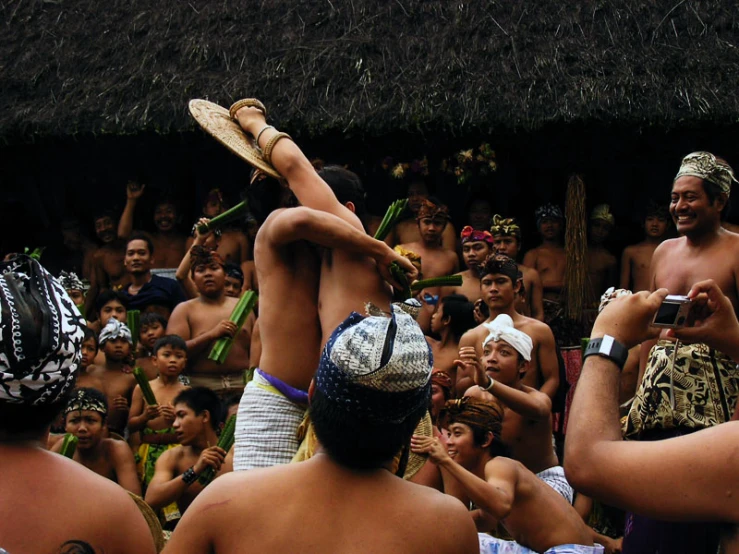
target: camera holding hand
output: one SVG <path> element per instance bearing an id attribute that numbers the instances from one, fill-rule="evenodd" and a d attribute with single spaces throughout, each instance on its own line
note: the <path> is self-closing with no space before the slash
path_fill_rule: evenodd
<path id="1" fill-rule="evenodd" d="M 652 321 L 652 326 L 670 329 L 674 329 L 684 327 L 689 321 L 689 317 L 693 303 L 692 299 L 687 296 L 679 295 L 667 295 L 661 304 Z"/>

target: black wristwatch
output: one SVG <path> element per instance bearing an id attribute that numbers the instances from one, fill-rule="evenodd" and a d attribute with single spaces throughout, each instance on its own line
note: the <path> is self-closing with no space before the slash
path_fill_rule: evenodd
<path id="1" fill-rule="evenodd" d="M 621 371 L 627 361 L 629 350 L 622 344 L 609 335 L 605 335 L 601 338 L 591 339 L 588 344 L 583 355 L 583 361 L 589 356 L 594 355 L 598 355 L 609 359 L 615 363 Z"/>
<path id="2" fill-rule="evenodd" d="M 189 467 L 182 475 L 182 479 L 188 486 L 195 482 L 198 478 L 198 474 L 195 474 L 194 467 Z"/>

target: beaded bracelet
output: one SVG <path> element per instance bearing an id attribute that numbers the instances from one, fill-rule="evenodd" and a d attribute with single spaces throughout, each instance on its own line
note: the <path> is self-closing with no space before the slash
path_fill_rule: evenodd
<path id="1" fill-rule="evenodd" d="M 271 159 L 272 151 L 277 142 L 283 138 L 287 138 L 292 140 L 290 136 L 286 133 L 282 132 L 278 132 L 269 139 L 263 150 L 263 157 L 265 161 L 270 165 L 272 165 Z"/>
<path id="2" fill-rule="evenodd" d="M 267 117 L 267 112 L 265 106 L 258 100 L 254 98 L 247 98 L 239 100 L 232 105 L 229 110 L 229 114 L 232 119 L 236 119 L 236 112 L 243 107 L 255 107 L 259 109 L 263 113 L 265 118 Z"/>

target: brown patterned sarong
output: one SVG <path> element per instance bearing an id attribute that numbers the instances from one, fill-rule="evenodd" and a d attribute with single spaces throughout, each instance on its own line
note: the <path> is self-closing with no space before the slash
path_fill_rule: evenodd
<path id="1" fill-rule="evenodd" d="M 637 440 L 643 432 L 660 429 L 672 429 L 678 427 L 696 430 L 711 427 L 730 420 L 736 406 L 739 383 L 739 372 L 736 365 L 729 357 L 703 344 L 687 345 L 661 339 L 651 350 L 643 378 L 625 422 L 624 437 Z"/>

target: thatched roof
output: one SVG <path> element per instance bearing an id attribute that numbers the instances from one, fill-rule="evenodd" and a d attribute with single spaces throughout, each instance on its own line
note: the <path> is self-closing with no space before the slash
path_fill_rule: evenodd
<path id="1" fill-rule="evenodd" d="M 189 98 L 204 97 L 226 105 L 244 95 L 261 97 L 282 124 L 309 136 L 330 134 L 377 135 L 395 131 L 439 131 L 455 135 L 538 130 L 548 125 L 601 123 L 666 129 L 736 122 L 739 112 L 736 84 L 739 76 L 739 26 L 734 2 L 675 0 L 669 3 L 638 0 L 603 0 L 579 3 L 540 1 L 451 2 L 440 0 L 275 0 L 251 2 L 201 0 L 152 2 L 148 0 L 3 0 L 0 6 L 3 24 L 0 36 L 0 141 L 12 144 L 44 137 L 97 134 L 173 133 L 195 128 L 185 109 Z"/>

